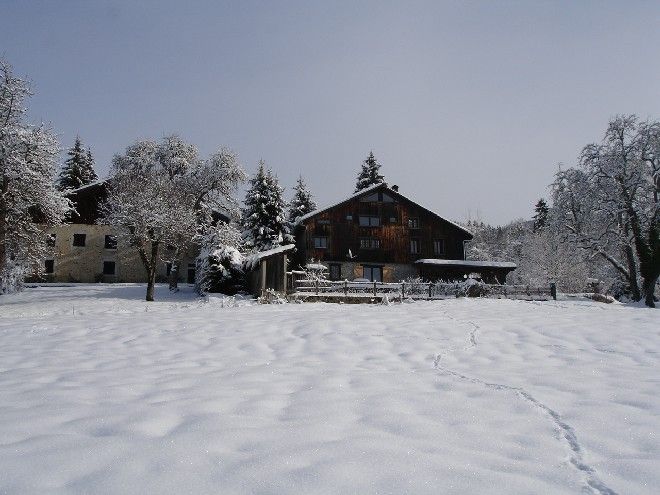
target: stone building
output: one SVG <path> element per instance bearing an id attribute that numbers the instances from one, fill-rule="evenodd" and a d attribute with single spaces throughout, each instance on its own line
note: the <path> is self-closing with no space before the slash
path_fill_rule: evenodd
<path id="1" fill-rule="evenodd" d="M 69 197 L 75 205 L 75 212 L 71 216 L 68 223 L 49 229 L 51 254 L 44 261 L 44 277 L 47 282 L 147 282 L 147 275 L 137 250 L 123 241 L 117 234 L 116 227 L 99 223 L 101 203 L 106 199 L 106 183 L 102 181 L 85 186 L 70 193 Z M 177 280 L 183 283 L 194 283 L 196 248 L 192 248 L 181 260 Z M 157 281 L 164 282 L 168 280 L 172 269 L 171 263 L 162 262 L 157 269 Z M 165 245 L 161 258 L 167 258 L 167 249 Z"/>

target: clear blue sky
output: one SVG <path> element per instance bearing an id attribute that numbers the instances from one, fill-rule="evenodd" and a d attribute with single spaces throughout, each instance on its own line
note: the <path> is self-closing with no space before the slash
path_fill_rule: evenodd
<path id="1" fill-rule="evenodd" d="M 298 174 L 303 174 L 320 203 L 327 203 L 352 193 L 361 160 L 373 149 L 390 184 L 399 184 L 402 193 L 452 219 L 463 220 L 470 214 L 496 224 L 531 215 L 533 205 L 546 191 L 559 162 L 572 164 L 583 145 L 600 138 L 608 119 L 616 113 L 636 113 L 644 117 L 660 118 L 660 2 L 542 2 L 536 1 L 432 2 L 110 1 L 57 1 L 5 0 L 0 21 L 0 54 L 13 64 L 17 73 L 30 77 L 36 94 L 31 103 L 31 119 L 50 122 L 67 148 L 77 134 L 93 149 L 101 176 L 105 175 L 112 156 L 137 139 L 176 133 L 197 145 L 205 155 L 224 144 L 236 150 L 249 173 L 262 156 L 279 176 L 288 193 Z"/>

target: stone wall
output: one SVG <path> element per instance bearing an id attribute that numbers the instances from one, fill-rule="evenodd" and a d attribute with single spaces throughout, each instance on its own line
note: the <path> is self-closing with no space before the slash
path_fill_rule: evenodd
<path id="1" fill-rule="evenodd" d="M 74 224 L 66 224 L 52 228 L 48 232 L 55 235 L 55 242 L 48 259 L 53 260 L 53 273 L 44 275 L 45 280 L 53 282 L 136 282 L 143 283 L 147 281 L 147 275 L 136 248 L 129 245 L 120 238 L 115 249 L 109 249 L 105 247 L 105 241 L 106 235 L 116 235 L 116 228 L 108 225 Z M 196 254 L 193 248 L 182 258 L 178 278 L 179 282 L 186 282 L 188 274 L 188 264 L 194 264 Z M 167 264 L 162 260 L 157 267 L 157 281 L 167 281 Z M 115 275 L 103 274 L 105 261 L 115 263 Z M 74 246 L 74 234 L 85 234 L 85 246 Z M 167 258 L 166 246 L 161 246 L 160 258 Z"/>

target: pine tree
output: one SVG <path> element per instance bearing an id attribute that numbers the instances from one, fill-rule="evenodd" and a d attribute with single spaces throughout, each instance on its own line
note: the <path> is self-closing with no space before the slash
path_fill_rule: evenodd
<path id="1" fill-rule="evenodd" d="M 80 138 L 76 137 L 74 146 L 68 150 L 67 154 L 69 157 L 65 162 L 59 175 L 58 186 L 58 190 L 77 189 L 99 179 L 94 170 L 94 162 L 89 147 L 85 153 Z"/>
<path id="2" fill-rule="evenodd" d="M 307 188 L 307 187 L 302 177 L 300 175 L 294 188 L 294 194 L 289 206 L 289 223 L 292 227 L 297 219 L 315 210 L 317 206 L 313 199 L 311 192 Z"/>
<path id="3" fill-rule="evenodd" d="M 258 172 L 250 181 L 250 187 L 246 195 L 245 206 L 242 217 L 243 235 L 246 247 L 253 250 L 267 250 L 292 241 L 287 225 L 285 215 L 285 203 L 283 199 L 283 188 L 280 187 L 276 176 L 267 168 L 262 160 L 259 164 Z"/>
<path id="4" fill-rule="evenodd" d="M 358 174 L 355 192 L 357 192 L 377 184 L 385 183 L 384 176 L 379 173 L 381 165 L 376 160 L 372 151 L 363 163 L 360 173 Z"/>
<path id="5" fill-rule="evenodd" d="M 533 232 L 538 232 L 542 230 L 546 224 L 549 211 L 549 208 L 545 200 L 542 198 L 535 204 L 535 213 L 533 217 Z"/>

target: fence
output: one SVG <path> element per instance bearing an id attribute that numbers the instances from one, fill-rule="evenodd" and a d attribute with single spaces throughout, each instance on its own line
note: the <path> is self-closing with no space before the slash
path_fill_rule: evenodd
<path id="1" fill-rule="evenodd" d="M 556 288 L 554 284 L 543 287 L 535 287 L 523 285 L 467 284 L 463 282 L 407 282 L 393 283 L 373 282 L 335 281 L 316 279 L 297 279 L 292 276 L 292 293 L 300 295 L 331 296 L 338 297 L 360 296 L 381 297 L 386 296 L 417 299 L 438 299 L 463 296 L 520 299 L 556 299 Z"/>

